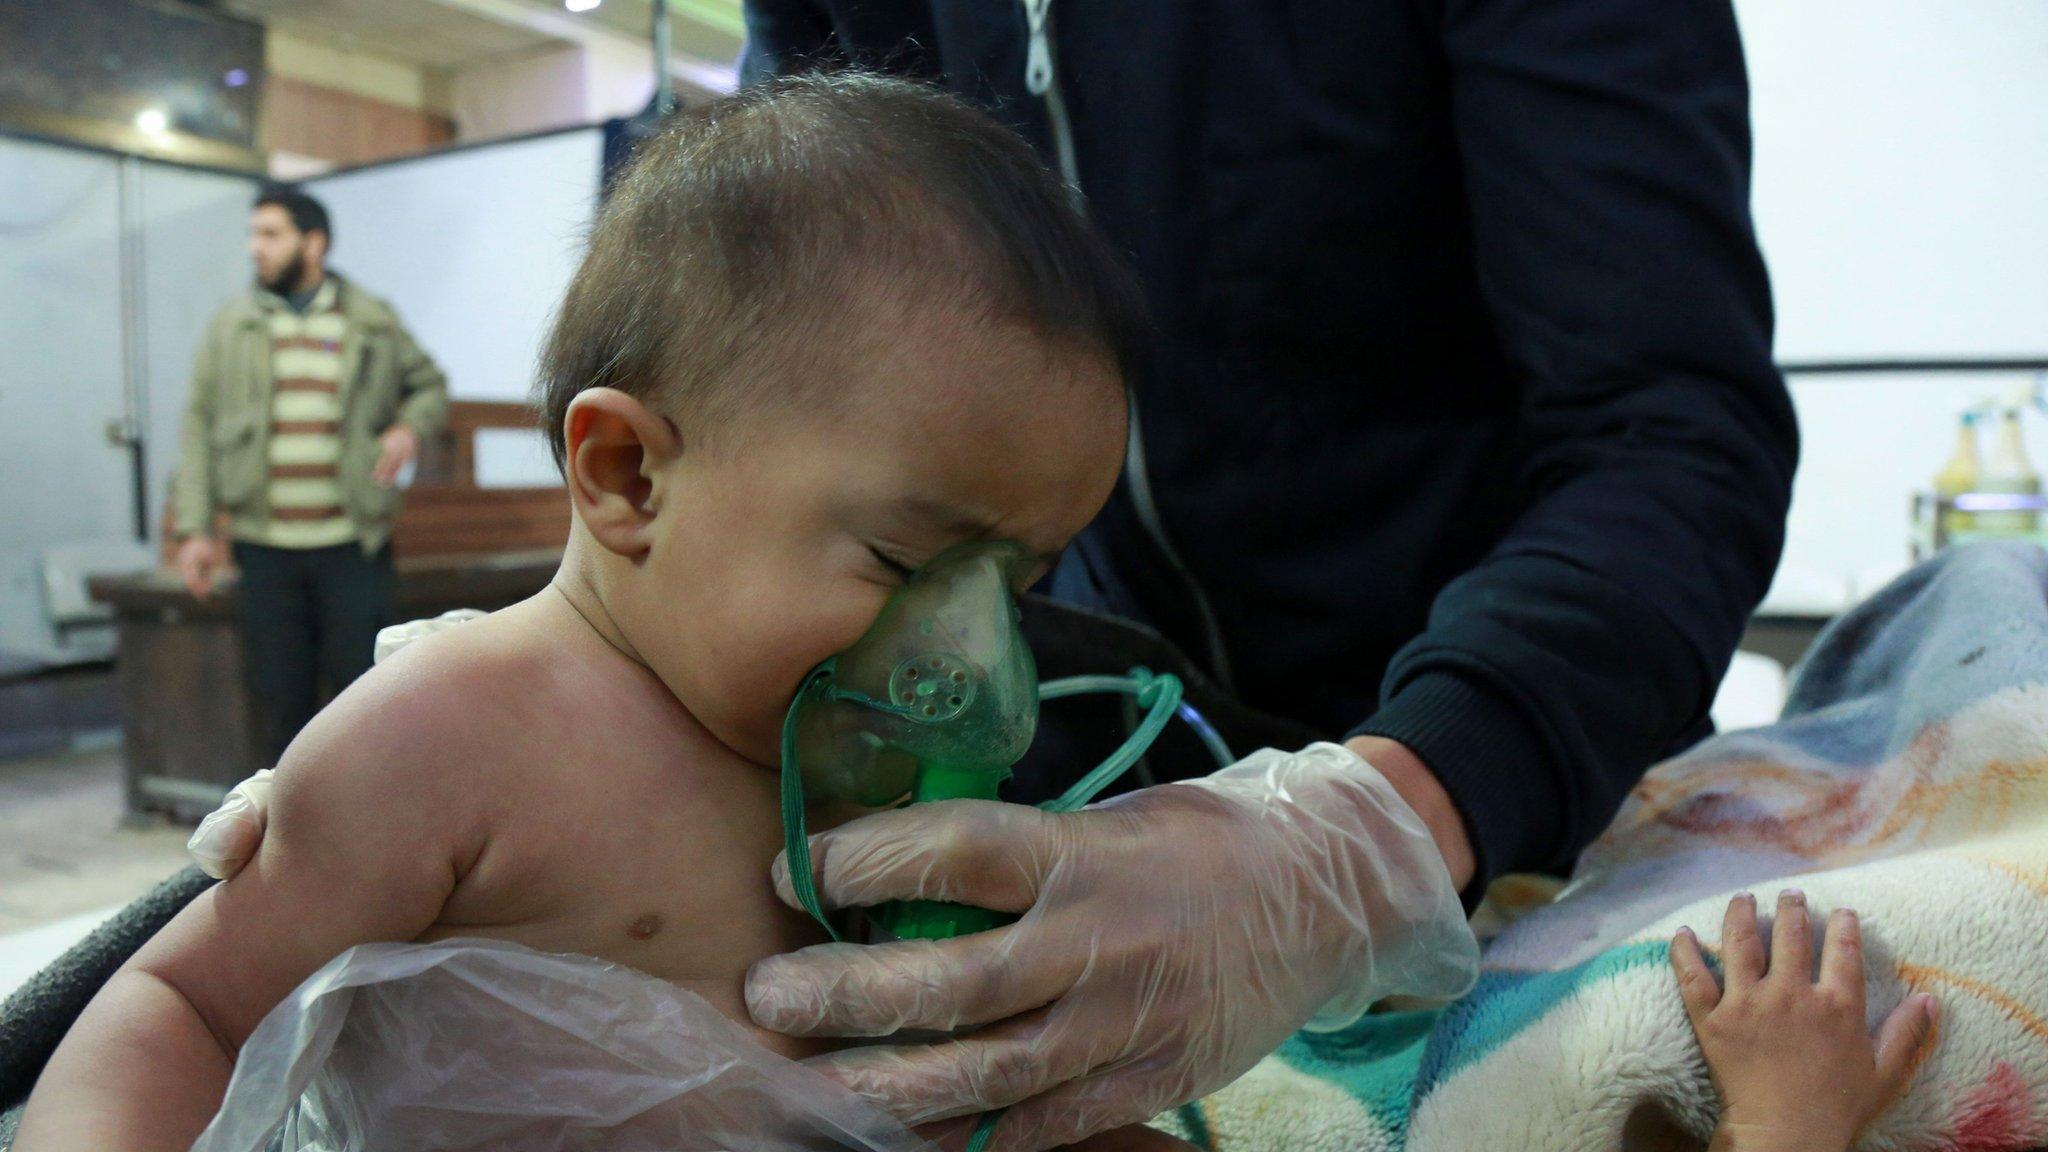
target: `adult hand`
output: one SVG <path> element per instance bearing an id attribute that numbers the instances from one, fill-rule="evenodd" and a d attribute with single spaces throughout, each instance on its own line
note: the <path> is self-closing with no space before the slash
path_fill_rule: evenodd
<path id="1" fill-rule="evenodd" d="M 241 870 L 254 855 L 264 835 L 273 785 L 273 769 L 262 769 L 230 790 L 217 809 L 204 818 L 188 841 L 187 849 L 203 872 L 220 880 L 228 880 Z"/>
<path id="2" fill-rule="evenodd" d="M 379 437 L 380 454 L 373 471 L 373 478 L 378 485 L 388 488 L 395 484 L 403 467 L 418 457 L 420 441 L 417 433 L 408 424 L 396 423 Z"/>
<path id="3" fill-rule="evenodd" d="M 1345 747 L 1320 743 L 1294 755 L 1266 750 L 1206 779 L 1144 789 L 1068 815 L 987 801 L 945 801 L 871 815 L 810 838 L 812 862 L 824 903 L 841 908 L 909 898 L 953 901 L 1024 914 L 1016 924 L 955 940 L 822 945 L 757 962 L 746 981 L 747 1005 L 757 1024 L 792 1035 L 884 1037 L 908 1028 L 956 1033 L 943 1041 L 856 1047 L 814 1058 L 812 1064 L 913 1124 L 953 1120 L 929 1133 L 954 1141 L 980 1112 L 1007 1107 L 991 1147 L 1039 1150 L 1147 1118 L 1226 1085 L 1302 1026 L 1342 1027 L 1384 994 L 1453 996 L 1476 976 L 1477 946 L 1430 831 L 1380 774 Z M 780 898 L 796 906 L 784 859 L 773 871 Z"/>
<path id="4" fill-rule="evenodd" d="M 225 551 L 216 540 L 204 535 L 193 535 L 181 542 L 177 550 L 175 562 L 178 573 L 186 589 L 196 598 L 205 600 L 212 594 L 216 577 L 226 563 Z"/>

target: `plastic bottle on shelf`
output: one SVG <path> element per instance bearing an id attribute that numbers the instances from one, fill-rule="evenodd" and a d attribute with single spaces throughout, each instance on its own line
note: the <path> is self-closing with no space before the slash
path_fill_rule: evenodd
<path id="1" fill-rule="evenodd" d="M 1959 421 L 1954 449 L 1949 460 L 1934 477 L 1933 488 L 1937 501 L 1938 541 L 1952 542 L 1974 531 L 1973 514 L 1939 503 L 1976 490 L 1982 470 L 1975 426 L 1976 416 L 1975 412 L 1965 411 Z"/>
<path id="2" fill-rule="evenodd" d="M 2002 411 L 1994 446 L 1975 486 L 1976 491 L 1988 495 L 2009 495 L 2037 498 L 2041 492 L 2041 479 L 2026 456 L 2018 408 L 2008 407 Z M 2028 536 L 2038 533 L 2040 520 L 2039 510 L 2035 508 L 1977 510 L 1972 515 L 1973 534 L 1979 536 Z"/>

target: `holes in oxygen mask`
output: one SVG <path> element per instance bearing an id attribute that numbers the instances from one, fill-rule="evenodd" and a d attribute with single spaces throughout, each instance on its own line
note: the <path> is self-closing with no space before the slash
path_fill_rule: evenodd
<path id="1" fill-rule="evenodd" d="M 975 702 L 977 684 L 972 667 L 961 657 L 950 653 L 929 651 L 909 657 L 897 666 L 889 680 L 886 699 L 900 707 L 909 718 L 925 723 L 942 723 L 957 717 Z"/>

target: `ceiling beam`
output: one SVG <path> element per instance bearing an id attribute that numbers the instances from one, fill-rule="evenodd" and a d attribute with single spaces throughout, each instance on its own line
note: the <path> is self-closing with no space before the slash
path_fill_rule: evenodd
<path id="1" fill-rule="evenodd" d="M 597 23 L 577 18 L 557 8 L 536 6 L 516 0 L 429 0 L 450 9 L 582 45 L 598 45 L 652 52 L 651 42 Z M 733 92 L 738 80 L 734 61 L 717 61 L 681 52 L 671 53 L 670 72 L 678 80 L 707 95 Z M 715 5 L 685 1 L 676 6 L 691 18 L 723 32 L 737 34 L 741 29 L 730 27 L 730 18 L 713 18 L 721 12 Z"/>

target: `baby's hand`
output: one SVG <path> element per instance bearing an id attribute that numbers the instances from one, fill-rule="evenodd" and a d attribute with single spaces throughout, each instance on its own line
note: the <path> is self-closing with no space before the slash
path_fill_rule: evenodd
<path id="1" fill-rule="evenodd" d="M 1714 1152 L 1833 1152 L 1847 1149 L 1857 1133 L 1905 1090 L 1921 1048 L 1933 1034 L 1938 1010 L 1931 995 L 1912 994 L 1883 1022 L 1874 1047 L 1865 1022 L 1864 971 L 1859 924 L 1853 911 L 1838 908 L 1828 919 L 1817 984 L 1812 978 L 1812 929 L 1803 893 L 1781 892 L 1768 962 L 1759 935 L 1755 897 L 1745 894 L 1731 901 L 1724 920 L 1722 954 L 1725 990 L 1708 968 L 1692 930 L 1682 928 L 1669 950 L 1683 1000 L 1724 1106 L 1710 1150 Z"/>

